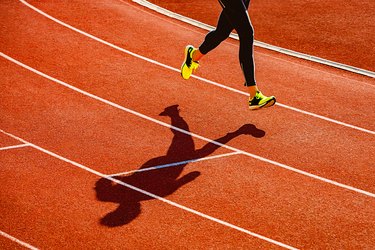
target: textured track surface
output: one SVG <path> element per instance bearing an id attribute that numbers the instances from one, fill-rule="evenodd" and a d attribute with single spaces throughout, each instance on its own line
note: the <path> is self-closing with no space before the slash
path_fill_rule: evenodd
<path id="1" fill-rule="evenodd" d="M 47 18 L 19 1 L 4 1 L 1 7 L 6 10 L 1 17 L 1 52 L 8 56 L 0 59 L 0 75 L 2 80 L 0 129 L 8 133 L 0 133 L 0 148 L 28 143 L 33 145 L 0 151 L 1 212 L 0 230 L 38 248 L 136 248 L 165 249 L 250 248 L 269 249 L 290 246 L 297 248 L 365 249 L 375 245 L 375 208 L 374 134 L 353 129 L 280 106 L 257 112 L 247 111 L 247 96 L 207 83 L 206 79 L 243 91 L 242 78 L 237 59 L 238 45 L 229 40 L 205 58 L 198 74 L 202 79 L 183 80 L 173 68 L 179 68 L 186 43 L 198 43 L 204 36 L 205 32 L 156 14 L 129 2 L 113 0 L 87 2 L 77 0 L 45 3 L 28 1 L 33 6 L 66 23 L 126 50 L 122 51 L 92 39 Z M 375 122 L 375 93 L 374 80 L 256 48 L 257 79 L 266 94 L 274 94 L 281 103 L 373 131 Z M 218 157 L 171 167 L 117 176 L 117 184 L 107 175 L 197 159 L 204 159 L 213 156 Z M 0 236 L 0 248 L 11 249 L 19 244 Z M 362 194 L 344 185 L 368 192 Z M 147 57 L 169 67 L 157 65 Z M 355 93 L 355 98 L 348 98 L 348 93 Z M 163 48 L 169 48 L 169 54 L 163 53 Z"/>

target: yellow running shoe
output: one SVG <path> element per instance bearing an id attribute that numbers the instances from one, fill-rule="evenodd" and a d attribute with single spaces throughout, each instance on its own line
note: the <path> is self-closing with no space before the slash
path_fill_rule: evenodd
<path id="1" fill-rule="evenodd" d="M 190 78 L 191 74 L 199 67 L 199 62 L 195 61 L 193 61 L 192 56 L 193 52 L 196 50 L 198 50 L 191 45 L 187 45 L 185 49 L 185 60 L 182 65 L 181 68 L 181 76 L 186 80 Z"/>
<path id="2" fill-rule="evenodd" d="M 276 98 L 273 96 L 268 97 L 263 95 L 260 91 L 257 91 L 255 96 L 251 99 L 249 99 L 249 109 L 252 110 L 256 110 L 262 108 L 269 107 L 273 106 L 276 102 Z"/>

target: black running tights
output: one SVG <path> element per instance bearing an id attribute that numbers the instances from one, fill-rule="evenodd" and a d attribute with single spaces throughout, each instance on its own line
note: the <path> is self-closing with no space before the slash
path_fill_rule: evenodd
<path id="1" fill-rule="evenodd" d="M 240 41 L 239 58 L 241 67 L 245 78 L 245 86 L 252 86 L 256 85 L 254 66 L 253 48 L 254 38 L 254 31 L 247 10 L 249 6 L 250 0 L 218 0 L 223 9 L 220 15 L 216 29 L 208 33 L 205 38 L 199 49 L 202 54 L 206 54 L 218 46 L 223 41 L 228 38 L 233 29 L 236 29 Z"/>

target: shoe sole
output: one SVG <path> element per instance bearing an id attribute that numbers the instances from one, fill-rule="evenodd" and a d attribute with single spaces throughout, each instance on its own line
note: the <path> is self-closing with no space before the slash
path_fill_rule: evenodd
<path id="1" fill-rule="evenodd" d="M 249 109 L 255 111 L 253 110 L 258 110 L 264 108 L 270 107 L 274 105 L 276 102 L 276 98 L 274 98 L 270 100 L 261 106 L 249 106 Z"/>

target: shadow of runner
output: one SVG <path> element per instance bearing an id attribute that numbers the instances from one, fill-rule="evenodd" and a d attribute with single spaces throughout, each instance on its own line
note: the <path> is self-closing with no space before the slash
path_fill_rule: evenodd
<path id="1" fill-rule="evenodd" d="M 95 186 L 96 196 L 99 201 L 118 203 L 118 208 L 104 216 L 100 221 L 101 224 L 110 227 L 126 225 L 136 218 L 141 213 L 141 201 L 149 200 L 153 198 L 141 193 L 114 183 L 104 178 L 102 178 L 97 181 Z M 165 197 L 173 193 L 181 187 L 197 178 L 201 173 L 197 171 L 191 172 L 181 177 L 179 177 L 187 163 L 177 166 L 142 172 L 136 172 L 128 176 L 123 176 L 115 177 L 121 181 L 147 191 L 161 197 Z M 170 146 L 166 155 L 154 158 L 148 161 L 142 165 L 141 169 L 172 163 L 207 157 L 220 147 L 212 143 L 208 143 L 200 149 L 196 150 L 192 136 L 170 129 L 174 135 Z M 215 141 L 225 144 L 239 135 L 250 135 L 257 138 L 263 137 L 266 133 L 262 130 L 258 129 L 252 124 L 247 124 L 242 126 L 238 130 L 229 133 Z M 178 104 L 166 108 L 159 116 L 169 116 L 171 119 L 171 124 L 186 131 L 190 131 L 188 125 L 179 113 Z"/>

